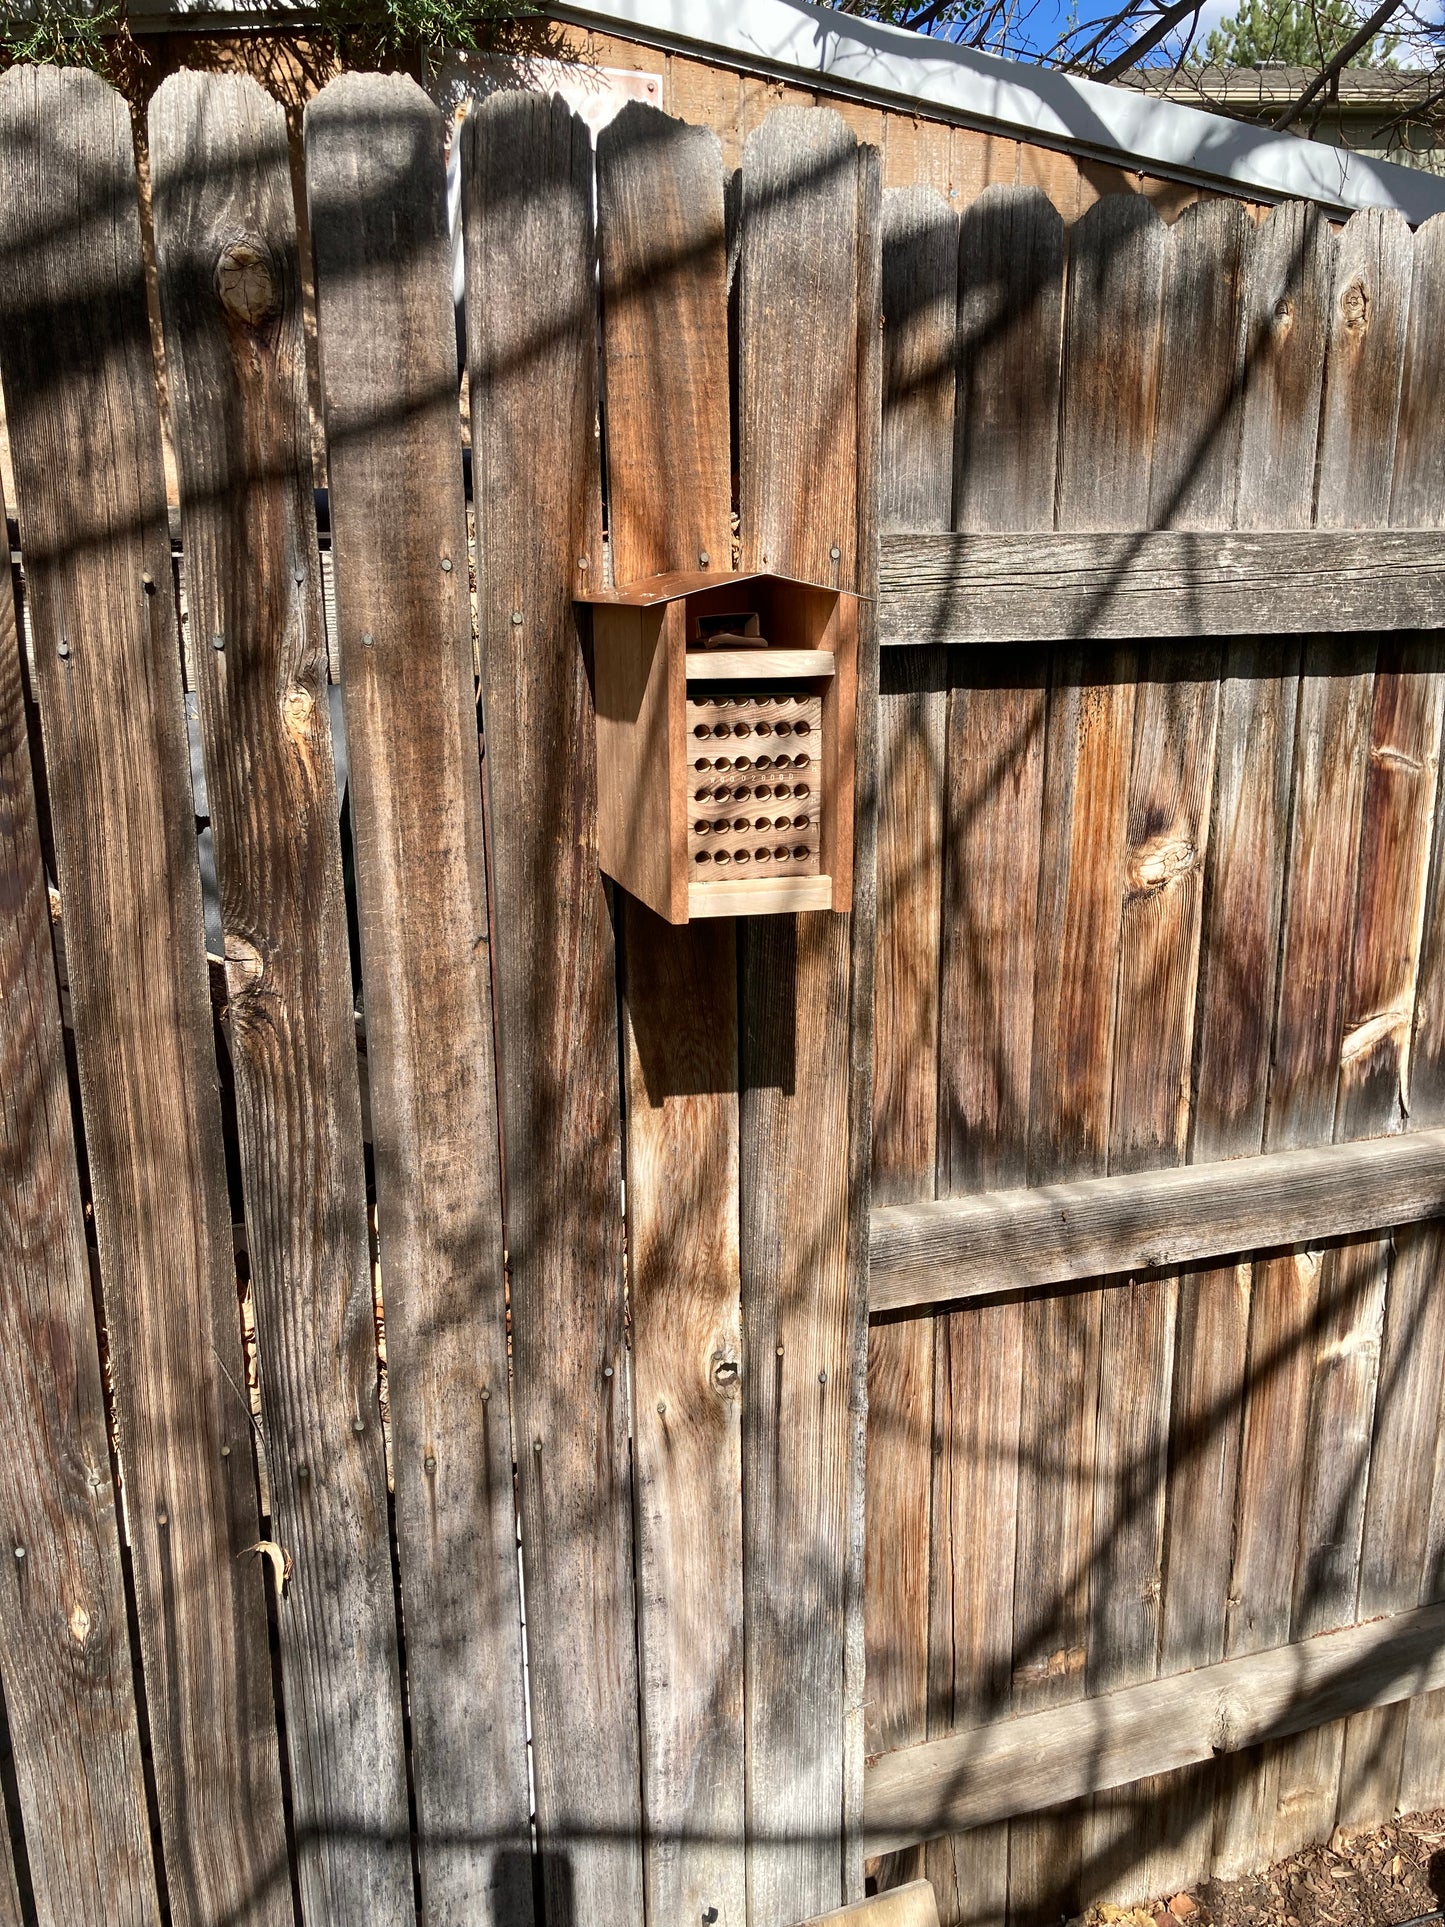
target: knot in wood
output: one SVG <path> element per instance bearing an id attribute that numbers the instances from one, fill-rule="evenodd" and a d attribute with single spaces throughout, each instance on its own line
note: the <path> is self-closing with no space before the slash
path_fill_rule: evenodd
<path id="1" fill-rule="evenodd" d="M 1130 853 L 1127 871 L 1127 885 L 1130 896 L 1150 895 L 1158 892 L 1194 870 L 1197 860 L 1197 851 L 1192 841 L 1186 838 L 1162 836 L 1141 845 Z"/>
<path id="2" fill-rule="evenodd" d="M 1295 319 L 1294 304 L 1288 296 L 1281 296 L 1275 303 L 1272 316 L 1272 334 L 1276 344 L 1282 344 L 1292 331 Z"/>
<path id="3" fill-rule="evenodd" d="M 216 293 L 228 313 L 248 326 L 256 327 L 273 317 L 280 308 L 280 292 L 268 253 L 260 243 L 249 239 L 228 244 L 219 254 L 215 274 Z"/>
<path id="4" fill-rule="evenodd" d="M 1342 292 L 1340 304 L 1341 316 L 1345 327 L 1352 332 L 1363 333 L 1369 326 L 1370 294 L 1363 280 L 1357 277 L 1350 281 Z"/>
<path id="5" fill-rule="evenodd" d="M 264 975 L 265 963 L 260 950 L 245 939 L 230 933 L 225 940 L 225 972 L 228 995 L 233 1003 L 243 998 L 246 993 L 254 991 Z"/>

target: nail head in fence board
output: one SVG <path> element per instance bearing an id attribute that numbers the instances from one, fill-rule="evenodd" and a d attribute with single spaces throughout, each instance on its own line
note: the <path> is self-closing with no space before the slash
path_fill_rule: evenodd
<path id="1" fill-rule="evenodd" d="M 1392 1704 L 1445 1682 L 1445 1606 L 1433 1605 L 1174 1676 L 1152 1680 L 1110 1695 L 1009 1720 L 888 1755 L 870 1764 L 867 1779 L 867 1829 L 873 1850 L 894 1848 L 943 1828 L 981 1825 L 1008 1813 L 1037 1809 L 1312 1729 L 1361 1707 Z"/>
<path id="2" fill-rule="evenodd" d="M 350 800 L 366 1008 L 370 1104 L 385 1305 L 399 1569 L 405 1623 L 419 1867 L 429 1913 L 442 1920 L 517 1918 L 505 1857 L 527 1830 L 512 1494 L 495 1467 L 511 1453 L 505 1418 L 481 1394 L 505 1378 L 500 1211 L 470 624 L 465 574 L 438 565 L 465 554 L 452 309 L 438 115 L 408 82 L 356 79 L 327 90 L 308 111 L 308 182 L 329 445 L 334 567 L 348 732 Z M 340 1313 L 355 1377 L 334 1387 L 326 1430 L 347 1440 L 360 1462 L 352 1499 L 370 1678 L 354 1670 L 352 1728 L 368 1725 L 366 1777 L 350 1796 L 382 1831 L 405 1799 L 383 1464 L 375 1408 L 370 1282 L 363 1240 L 352 1300 Z M 410 1913 L 400 1842 L 363 1872 L 361 1855 L 342 1873 L 358 1905 Z M 349 973 L 341 928 L 337 928 L 339 981 L 337 1048 L 350 1014 Z M 480 1715 L 464 1674 L 475 1668 L 499 1682 Z M 409 479 L 400 507 L 378 484 L 401 472 Z M 399 595 L 410 617 L 403 641 L 390 614 Z"/>
<path id="3" fill-rule="evenodd" d="M 249 1912 L 274 1923 L 290 1919 L 290 1897 L 274 1876 L 286 1853 L 262 1571 L 240 1554 L 260 1537 L 250 1454 L 219 1449 L 248 1435 L 244 1379 L 205 953 L 154 373 L 144 287 L 129 108 L 94 75 L 16 67 L 0 81 L 1 247 L 27 265 L 0 290 L 0 353 L 36 655 L 86 1137 L 113 1370 L 167 1886 L 178 1924 Z"/>
<path id="4" fill-rule="evenodd" d="M 947 653 L 920 649 L 900 658 L 880 691 L 877 718 L 878 794 L 877 889 L 880 906 L 872 1029 L 874 1086 L 872 1193 L 896 1202 L 932 1196 L 935 1171 L 942 804 Z M 869 1751 L 927 1737 L 930 1515 L 934 1322 L 918 1320 L 874 1327 L 869 1334 L 865 1531 L 866 1743 Z M 958 221 L 947 202 L 930 190 L 910 189 L 884 195 L 882 244 L 883 380 L 880 463 L 880 520 L 903 527 L 947 527 L 951 515 Z M 880 1883 L 889 1887 L 922 1868 L 917 1852 L 879 1870 Z"/>
<path id="5" fill-rule="evenodd" d="M 742 1354 L 738 1243 L 737 962 L 735 927 L 729 918 L 674 928 L 622 895 L 629 1254 L 632 1322 L 633 1426 L 645 1877 L 648 1918 L 743 1924 L 746 1912 L 741 1435 Z M 598 189 L 610 530 L 617 579 L 731 564 L 727 300 L 722 167 L 715 137 L 645 107 L 629 108 L 598 139 Z"/>
<path id="6" fill-rule="evenodd" d="M 901 534 L 884 537 L 879 617 L 884 645 L 936 642 L 1062 641 L 1307 634 L 1445 626 L 1445 556 L 1439 535 L 1421 530 L 1184 533 L 1142 530 L 1125 533 L 955 535 Z"/>
<path id="7" fill-rule="evenodd" d="M 5 1703 L 33 1894 L 41 1917 L 88 1927 L 149 1927 L 158 1911 L 137 1721 L 116 1507 L 68 1089 L 50 918 L 33 780 L 12 576 L 0 581 L 0 876 L 4 876 L 5 914 L 0 917 L 0 1271 L 0 1377 L 7 1435 L 0 1489 L 9 1542 L 0 1542 L 0 1638 Z M 21 1923 L 8 1838 L 0 1865 L 0 1919 Z"/>
<path id="8" fill-rule="evenodd" d="M 1263 635 L 1226 650 L 1198 1041 L 1192 1155 L 1197 1160 L 1258 1153 L 1263 1142 L 1292 811 L 1292 775 L 1302 652 Z M 1316 208 L 1291 202 L 1271 210 L 1246 236 L 1242 289 L 1245 359 L 1237 523 L 1241 528 L 1304 529 L 1310 525 L 1334 249 L 1329 223 Z M 1315 1300 L 1315 1267 L 1304 1257 L 1258 1263 L 1250 1273 L 1235 1498 L 1221 1529 L 1232 1532 L 1234 1580 L 1224 1573 L 1223 1648 L 1216 1659 L 1274 1643 L 1288 1634 L 1286 1618 L 1270 1633 L 1278 1591 L 1269 1574 L 1298 1529 L 1298 1441 L 1308 1394 L 1308 1371 L 1300 1349 Z M 1272 1840 L 1277 1754 L 1223 1761 L 1216 1778 L 1215 1870 L 1227 1876 L 1254 1867 L 1264 1841 Z"/>
<path id="9" fill-rule="evenodd" d="M 845 1706 L 851 1614 L 862 1602 L 852 1565 L 854 1410 L 864 1394 L 851 1378 L 863 1366 L 861 1281 L 850 1263 L 850 918 L 809 915 L 744 924 L 741 937 L 741 1262 L 750 1394 L 743 1413 L 744 1551 L 748 1745 L 749 1905 L 756 1927 L 780 1927 L 845 1897 L 846 1751 L 853 1723 Z M 749 137 L 744 156 L 739 284 L 739 420 L 744 566 L 766 566 L 852 588 L 858 563 L 859 154 L 852 134 L 828 111 L 780 109 Z"/>
<path id="10" fill-rule="evenodd" d="M 671 569 L 732 567 L 726 268 L 722 164 L 716 136 L 704 127 L 688 127 L 650 106 L 631 102 L 598 136 L 597 177 L 603 328 L 603 393 L 606 415 L 613 565 L 616 581 L 626 583 Z"/>
<path id="11" fill-rule="evenodd" d="M 612 936 L 597 862 L 594 721 L 573 605 L 576 558 L 588 550 L 599 519 L 595 432 L 592 159 L 587 130 L 559 99 L 509 93 L 487 101 L 463 124 L 463 195 L 486 758 L 494 891 L 494 953 L 514 1342 L 514 1383 L 539 1835 L 548 1912 L 636 1927 L 643 1915 L 638 1709 L 624 1361 L 618 1086 Z"/>

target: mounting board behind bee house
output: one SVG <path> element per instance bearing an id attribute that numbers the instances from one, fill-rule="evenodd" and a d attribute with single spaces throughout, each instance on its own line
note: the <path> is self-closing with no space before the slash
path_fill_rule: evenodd
<path id="1" fill-rule="evenodd" d="M 591 598 L 597 734 L 600 864 L 605 873 L 673 924 L 701 917 L 851 908 L 857 631 L 856 597 L 772 574 L 683 574 L 653 577 Z"/>

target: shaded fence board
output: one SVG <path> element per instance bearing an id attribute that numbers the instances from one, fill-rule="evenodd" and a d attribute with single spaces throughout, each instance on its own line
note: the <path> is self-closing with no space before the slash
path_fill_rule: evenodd
<path id="1" fill-rule="evenodd" d="M 175 416 L 187 593 L 216 858 L 228 975 L 229 1029 L 263 1386 L 273 1537 L 293 1553 L 293 1575 L 278 1608 L 304 1906 L 318 1917 L 348 1907 L 405 1917 L 357 1867 L 387 1851 L 366 1836 L 395 1823 L 404 1798 L 396 1653 L 353 1016 L 315 540 L 295 218 L 284 112 L 247 79 L 176 76 L 159 91 L 150 116 L 159 278 Z M 391 1764 L 391 1800 L 378 1808 L 367 1781 Z"/>
<path id="2" fill-rule="evenodd" d="M 851 1614 L 861 1610 L 860 1586 L 837 1548 L 851 1545 L 856 1447 L 852 1375 L 864 1337 L 863 1281 L 850 1214 L 866 1209 L 867 1165 L 849 1186 L 851 918 L 814 913 L 745 921 L 741 935 L 740 1207 L 744 1336 L 750 1367 L 743 1422 L 744 1566 L 747 1691 L 749 1909 L 756 1927 L 780 1927 L 847 1897 L 837 1824 L 849 1797 L 846 1751 L 856 1725 L 845 1705 Z M 766 567 L 843 587 L 859 586 L 858 428 L 860 341 L 871 320 L 859 311 L 862 253 L 878 245 L 876 222 L 860 221 L 860 162 L 854 138 L 834 115 L 779 111 L 748 139 L 742 172 L 738 396 L 743 567 Z M 860 753 L 860 794 L 867 797 L 871 775 Z"/>
<path id="3" fill-rule="evenodd" d="M 643 1918 L 640 1773 L 623 1333 L 623 1286 L 613 940 L 596 858 L 594 721 L 571 597 L 601 560 L 595 414 L 591 152 L 585 127 L 559 100 L 507 94 L 484 104 L 463 129 L 463 191 L 489 835 L 494 879 L 494 954 L 514 1353 L 514 1388 L 539 1840 L 547 1915 L 634 1924 Z"/>
<path id="4" fill-rule="evenodd" d="M 1436 1604 L 1179 1675 L 1150 1681 L 1081 1702 L 1018 1717 L 887 1756 L 868 1771 L 868 1830 L 875 1847 L 894 1847 L 944 1826 L 969 1826 L 1042 1807 L 1259 1744 L 1268 1738 L 1307 1733 L 1360 1707 L 1389 1705 L 1437 1687 L 1445 1677 L 1445 1607 Z"/>
<path id="5" fill-rule="evenodd" d="M 1445 626 L 1445 563 L 1438 535 L 1418 528 L 1333 532 L 1273 527 L 1258 531 L 1186 532 L 1174 529 L 1053 534 L 1042 539 L 1016 533 L 952 535 L 896 534 L 883 540 L 880 612 L 883 644 L 1142 639 L 1268 633 L 1278 635 Z"/>
<path id="6" fill-rule="evenodd" d="M 68 1090 L 12 581 L 7 575 L 0 585 L 0 1127 L 0 1367 L 7 1432 L 0 1495 L 6 1543 L 0 1545 L 0 1669 L 32 1890 L 41 1917 L 87 1927 L 139 1927 L 159 1919 L 130 1657 L 118 1522 Z M 0 1919 L 20 1925 L 8 1836 L 0 1866 Z M 77 1803 L 88 1823 L 75 1825 Z"/>
<path id="7" fill-rule="evenodd" d="M 738 1236 L 737 949 L 731 918 L 669 927 L 634 899 L 618 895 L 624 947 L 626 1169 L 632 1329 L 634 1478 L 646 1893 L 649 1918 L 704 1920 L 740 1927 L 746 1918 L 741 1441 L 741 1323 Z M 731 562 L 724 170 L 714 136 L 639 105 L 628 107 L 598 140 L 598 187 L 604 408 L 612 492 L 609 534 L 617 580 Z"/>
<path id="8" fill-rule="evenodd" d="M 897 655 L 882 682 L 878 710 L 878 937 L 872 1029 L 874 1084 L 872 1196 L 892 1202 L 933 1197 L 936 1161 L 942 868 L 941 829 L 946 717 L 947 654 L 939 648 Z M 931 1320 L 873 1326 L 869 1334 L 867 1492 L 867 1657 L 866 1742 L 869 1752 L 926 1738 L 929 1658 L 929 1563 L 935 1327 Z M 885 526 L 947 528 L 951 516 L 958 244 L 957 218 L 940 195 L 920 190 L 884 195 L 881 298 L 886 319 L 880 517 Z M 923 1871 L 916 1853 L 880 1870 L 880 1885 L 893 1885 Z"/>
<path id="9" fill-rule="evenodd" d="M 167 1891 L 174 1920 L 290 1920 L 280 1776 L 261 1565 L 240 1556 L 259 1536 L 212 1031 L 160 445 L 128 107 L 93 75 L 17 67 L 0 82 L 0 154 L 8 187 L 0 206 L 0 248 L 26 268 L 6 275 L 0 299 L 0 353 L 37 668 L 88 1159 L 113 1373 Z"/>
<path id="10" fill-rule="evenodd" d="M 422 1895 L 428 1920 L 530 1922 L 529 1813 L 507 1371 L 500 1177 L 484 847 L 441 114 L 411 81 L 358 76 L 332 85 L 307 111 L 307 164 L 331 482 L 334 563 L 346 710 L 393 1453 L 396 1519 Z M 372 1807 L 393 1835 L 387 1905 L 402 1909 L 404 1823 L 394 1691 L 383 1675 L 369 1693 L 379 1726 Z M 370 1643 L 379 1668 L 387 1651 L 379 1632 Z M 474 1681 L 496 1681 L 479 1703 Z"/>

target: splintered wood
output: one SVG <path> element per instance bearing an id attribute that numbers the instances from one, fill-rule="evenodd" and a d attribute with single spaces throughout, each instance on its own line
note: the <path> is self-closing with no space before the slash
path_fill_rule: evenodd
<path id="1" fill-rule="evenodd" d="M 687 716 L 689 814 L 688 855 L 695 876 L 818 875 L 821 774 L 822 703 L 819 697 L 784 690 L 750 697 L 717 691 L 689 692 Z"/>

